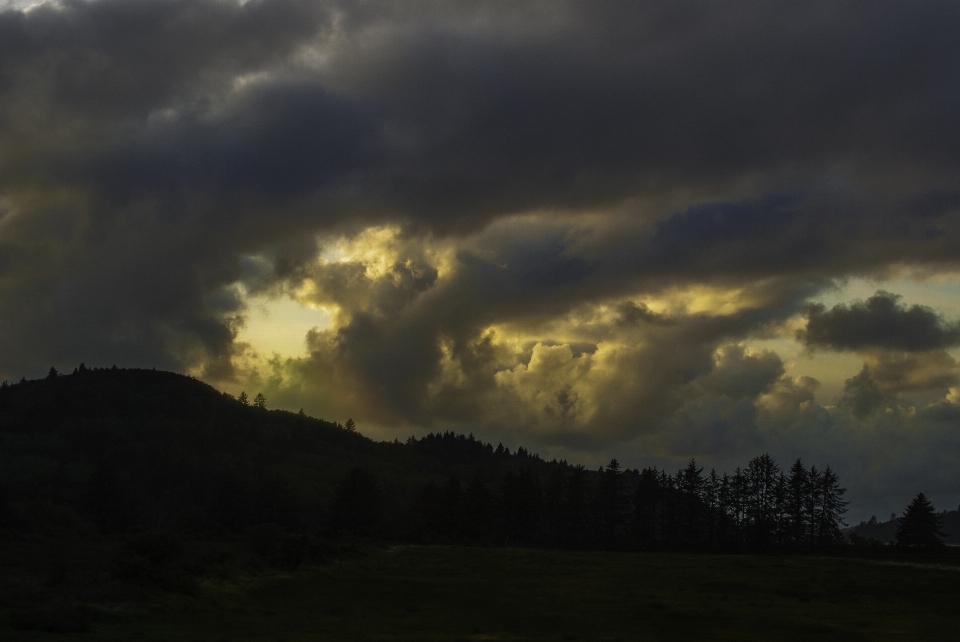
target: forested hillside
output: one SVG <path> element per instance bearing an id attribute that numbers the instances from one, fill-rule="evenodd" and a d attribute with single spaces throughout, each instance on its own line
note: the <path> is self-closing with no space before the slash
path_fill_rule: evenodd
<path id="1" fill-rule="evenodd" d="M 493 447 L 470 436 L 447 433 L 393 442 L 373 442 L 346 425 L 268 408 L 262 396 L 251 405 L 184 375 L 146 370 L 81 367 L 73 373 L 0 387 L 0 527 L 14 532 L 112 534 L 149 529 L 202 537 L 233 536 L 267 525 L 285 532 L 328 536 L 351 535 L 409 541 L 578 546 L 760 548 L 833 544 L 842 542 L 843 488 L 830 468 L 805 467 L 799 460 L 784 472 L 768 455 L 760 455 L 732 473 L 706 472 L 693 461 L 674 474 L 655 469 L 623 470 L 615 459 L 597 471 L 563 461 L 546 461 L 522 448 Z"/>

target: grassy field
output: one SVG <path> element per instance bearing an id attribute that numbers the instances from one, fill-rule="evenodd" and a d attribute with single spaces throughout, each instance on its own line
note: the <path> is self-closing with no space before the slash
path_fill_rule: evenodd
<path id="1" fill-rule="evenodd" d="M 335 562 L 286 573 L 270 572 L 203 579 L 189 591 L 149 590 L 123 602 L 124 586 L 92 582 L 100 593 L 93 602 L 52 604 L 68 620 L 72 609 L 86 609 L 93 628 L 87 633 L 50 633 L 13 629 L 13 622 L 25 614 L 6 607 L 0 637 L 5 640 L 183 640 L 210 641 L 403 640 L 957 640 L 960 617 L 960 568 L 932 564 L 828 557 L 591 552 L 482 548 L 401 546 L 340 558 Z M 15 580 L 16 564 L 8 559 L 3 566 L 8 593 Z M 87 553 L 89 568 L 97 568 L 97 552 Z"/>

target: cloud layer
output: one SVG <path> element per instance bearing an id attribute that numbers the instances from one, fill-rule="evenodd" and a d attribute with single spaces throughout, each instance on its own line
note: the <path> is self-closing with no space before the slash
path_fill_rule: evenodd
<path id="1" fill-rule="evenodd" d="M 899 296 L 882 291 L 864 301 L 848 306 L 840 304 L 828 310 L 821 304 L 812 304 L 806 308 L 808 322 L 805 329 L 797 337 L 811 347 L 823 347 L 835 350 L 891 349 L 912 352 L 947 348 L 960 344 L 960 325 L 947 322 L 931 309 L 917 305 L 907 307 L 899 303 Z"/>
<path id="2" fill-rule="evenodd" d="M 720 464 L 769 450 L 783 457 L 814 457 L 850 475 L 864 502 L 900 501 L 899 485 L 919 485 L 937 499 L 959 481 L 927 465 L 945 451 L 957 453 L 951 426 L 958 382 L 952 350 L 960 341 L 956 321 L 887 292 L 828 309 L 819 298 L 846 278 L 955 273 L 960 252 L 960 44 L 954 33 L 960 12 L 956 2 L 766 2 L 476 1 L 452 3 L 289 0 L 71 0 L 0 11 L 0 374 L 13 379 L 84 361 L 190 370 L 224 386 L 259 382 L 279 402 L 334 417 L 355 416 L 385 434 L 447 426 L 591 459 L 628 451 L 637 464 L 697 457 Z M 267 361 L 238 339 L 252 297 L 287 297 L 329 310 L 334 322 L 305 336 L 307 352 Z M 855 354 L 864 362 L 838 399 L 819 399 L 815 379 L 792 371 L 772 340 Z"/>

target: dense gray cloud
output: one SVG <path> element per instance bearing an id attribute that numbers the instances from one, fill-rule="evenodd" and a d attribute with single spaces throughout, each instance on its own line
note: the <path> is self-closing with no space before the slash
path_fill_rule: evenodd
<path id="1" fill-rule="evenodd" d="M 890 452 L 905 429 L 953 443 L 946 429 L 953 400 L 908 412 L 908 396 L 942 394 L 957 383 L 957 365 L 945 350 L 960 343 L 959 329 L 931 311 L 883 294 L 849 306 L 810 306 L 820 292 L 852 274 L 882 276 L 904 266 L 932 272 L 956 269 L 960 248 L 960 40 L 957 2 L 833 2 L 556 0 L 380 3 L 361 0 L 68 0 L 0 14 L 0 378 L 33 375 L 82 361 L 193 370 L 224 385 L 257 375 L 274 398 L 403 430 L 450 426 L 594 456 L 629 447 L 665 462 L 695 454 L 725 462 L 765 448 L 819 457 L 850 451 L 837 467 L 868 474 L 868 424 L 878 426 L 875 451 Z M 239 340 L 253 295 L 290 297 L 332 310 L 333 323 L 306 336 L 308 354 L 261 364 Z M 807 347 L 855 351 L 866 361 L 833 408 L 817 403 L 815 379 L 789 375 L 781 357 L 749 342 L 791 335 L 805 312 Z M 341 258 L 331 250 L 337 237 L 350 241 Z"/>
<path id="2" fill-rule="evenodd" d="M 948 322 L 929 308 L 917 305 L 908 307 L 900 303 L 901 296 L 881 291 L 863 302 L 858 302 L 848 306 L 840 304 L 828 310 L 822 304 L 812 304 L 805 309 L 808 320 L 806 328 L 797 336 L 810 347 L 822 347 L 837 350 L 889 349 L 907 351 L 925 351 L 949 347 L 960 344 L 960 324 Z"/>

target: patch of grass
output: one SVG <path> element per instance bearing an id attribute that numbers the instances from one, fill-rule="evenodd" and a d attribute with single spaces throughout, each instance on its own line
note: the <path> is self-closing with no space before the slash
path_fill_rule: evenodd
<path id="1" fill-rule="evenodd" d="M 519 549 L 408 546 L 343 555 L 326 564 L 200 581 L 194 594 L 156 593 L 138 616 L 96 626 L 84 639 L 222 640 L 243 641 L 371 640 L 385 642 L 451 640 L 670 640 L 677 638 L 721 640 L 955 640 L 960 594 L 960 572 L 955 568 L 918 567 L 837 557 L 584 552 Z"/>

